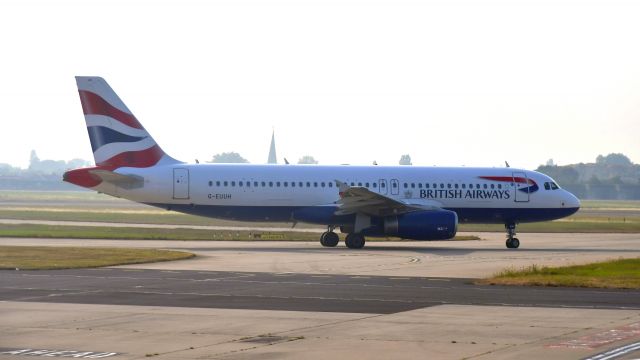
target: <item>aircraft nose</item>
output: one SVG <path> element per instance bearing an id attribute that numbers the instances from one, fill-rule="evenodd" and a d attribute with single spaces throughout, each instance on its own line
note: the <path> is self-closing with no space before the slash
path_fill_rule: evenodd
<path id="1" fill-rule="evenodd" d="M 566 192 L 566 196 L 563 200 L 563 206 L 566 208 L 572 208 L 579 209 L 581 205 L 580 201 L 576 196 L 571 193 L 567 191 L 564 192 Z"/>

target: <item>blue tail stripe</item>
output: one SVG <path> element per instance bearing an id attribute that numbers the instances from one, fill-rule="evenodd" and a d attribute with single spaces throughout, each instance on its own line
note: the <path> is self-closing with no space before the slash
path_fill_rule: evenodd
<path id="1" fill-rule="evenodd" d="M 127 135 L 116 131 L 110 128 L 105 127 L 101 126 L 88 126 L 88 132 L 93 152 L 97 150 L 101 147 L 108 144 L 118 142 L 134 142 L 142 140 L 147 137 L 139 137 Z"/>

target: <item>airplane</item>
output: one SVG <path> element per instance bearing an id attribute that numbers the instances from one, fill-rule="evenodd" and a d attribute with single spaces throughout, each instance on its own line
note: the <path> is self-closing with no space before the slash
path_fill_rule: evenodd
<path id="1" fill-rule="evenodd" d="M 455 237 L 459 223 L 504 224 L 507 235 L 506 248 L 519 248 L 520 242 L 515 236 L 517 224 L 558 219 L 572 215 L 580 209 L 580 201 L 571 193 L 559 187 L 553 179 L 539 172 L 513 168 L 391 166 L 206 164 L 191 164 L 176 160 L 164 152 L 103 78 L 91 76 L 77 76 L 76 81 L 96 166 L 67 171 L 63 176 L 64 181 L 110 195 L 169 210 L 215 218 L 244 221 L 299 222 L 326 225 L 328 229 L 320 235 L 320 244 L 326 247 L 335 247 L 340 241 L 336 229 L 346 234 L 345 245 L 352 249 L 364 248 L 366 237 L 390 236 L 410 240 L 446 240 Z"/>

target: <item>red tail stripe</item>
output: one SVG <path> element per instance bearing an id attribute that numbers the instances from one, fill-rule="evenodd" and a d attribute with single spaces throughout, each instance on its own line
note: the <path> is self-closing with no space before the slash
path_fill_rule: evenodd
<path id="1" fill-rule="evenodd" d="M 85 90 L 79 90 L 79 93 L 83 110 L 85 115 L 102 115 L 111 117 L 131 127 L 138 129 L 144 129 L 138 121 L 133 115 L 120 110 L 110 104 L 100 96 L 92 92 Z"/>
<path id="2" fill-rule="evenodd" d="M 114 156 L 98 164 L 97 165 L 114 169 L 121 167 L 136 167 L 143 168 L 150 167 L 158 163 L 164 154 L 163 150 L 157 145 L 155 145 L 147 149 L 140 151 L 134 151 L 124 152 Z"/>
<path id="3" fill-rule="evenodd" d="M 104 162 L 97 164 L 98 166 L 90 168 L 84 168 L 72 170 L 65 172 L 63 176 L 64 181 L 88 188 L 92 188 L 101 184 L 102 180 L 98 177 L 90 173 L 91 170 L 105 170 L 112 171 L 121 167 L 149 167 L 155 165 L 161 158 L 165 154 L 157 145 L 142 151 L 124 152 L 113 157 Z"/>

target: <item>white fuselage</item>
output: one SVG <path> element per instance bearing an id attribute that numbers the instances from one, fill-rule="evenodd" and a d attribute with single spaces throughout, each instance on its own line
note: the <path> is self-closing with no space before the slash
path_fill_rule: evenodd
<path id="1" fill-rule="evenodd" d="M 348 166 L 215 164 L 180 164 L 160 165 L 148 168 L 120 168 L 115 171 L 120 174 L 144 177 L 144 186 L 132 189 L 124 189 L 105 184 L 100 185 L 96 190 L 136 201 L 187 212 L 224 218 L 247 220 L 275 220 L 280 221 L 295 220 L 288 214 L 296 209 L 308 207 L 333 206 L 340 198 L 336 180 L 344 182 L 351 186 L 365 187 L 369 190 L 408 204 L 440 207 L 457 211 L 460 221 L 498 223 L 510 220 L 520 222 L 546 220 L 563 217 L 575 212 L 579 206 L 579 201 L 570 193 L 562 189 L 544 186 L 554 181 L 542 173 L 512 168 L 464 168 L 401 166 Z M 510 180 L 513 178 L 526 179 L 527 183 Z M 185 210 L 185 206 L 191 207 L 194 211 Z"/>

